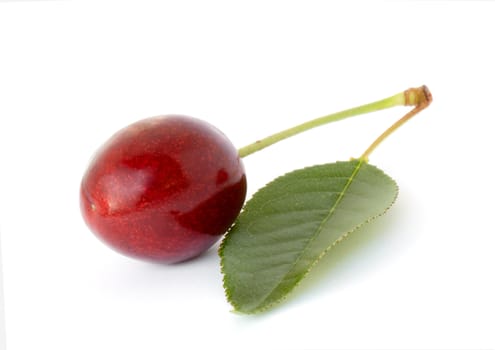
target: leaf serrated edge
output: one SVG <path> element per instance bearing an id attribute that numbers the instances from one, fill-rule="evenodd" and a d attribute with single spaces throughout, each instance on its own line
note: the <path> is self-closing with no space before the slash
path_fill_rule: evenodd
<path id="1" fill-rule="evenodd" d="M 218 249 L 218 254 L 220 258 L 220 271 L 222 275 L 222 284 L 224 291 L 225 296 L 228 302 L 232 305 L 234 309 L 230 311 L 232 312 L 239 312 L 238 309 L 238 304 L 233 301 L 229 287 L 227 285 L 227 279 L 225 271 L 224 260 L 224 253 L 223 255 L 224 247 L 225 243 L 233 225 L 228 229 L 228 230 L 223 239 L 222 239 Z"/>
<path id="2" fill-rule="evenodd" d="M 247 312 L 239 310 L 239 305 L 233 300 L 227 285 L 227 277 L 224 269 L 223 254 L 224 245 L 228 238 L 228 236 L 234 225 L 231 226 L 222 240 L 218 251 L 220 258 L 220 267 L 223 278 L 223 286 L 225 294 L 227 300 L 234 308 L 232 312 L 243 314 L 257 314 L 262 313 L 271 308 L 281 303 L 299 286 L 301 282 L 308 274 L 334 246 L 346 239 L 349 235 L 378 218 L 384 215 L 395 203 L 399 193 L 399 188 L 395 180 L 378 167 L 374 166 L 374 168 L 380 171 L 385 176 L 391 180 L 395 186 L 395 195 L 388 207 L 378 214 L 370 217 L 361 223 L 357 225 L 339 237 L 318 256 L 301 276 L 291 289 L 283 296 L 275 301 L 264 306 Z M 260 189 L 268 186 L 279 179 L 293 172 L 315 167 L 314 165 L 309 167 L 306 167 L 287 173 L 276 178 Z M 367 164 L 369 163 L 361 159 L 357 168 L 359 170 L 363 162 Z M 252 197 L 251 200 L 258 194 L 259 189 Z M 335 163 L 344 163 L 342 160 Z"/>

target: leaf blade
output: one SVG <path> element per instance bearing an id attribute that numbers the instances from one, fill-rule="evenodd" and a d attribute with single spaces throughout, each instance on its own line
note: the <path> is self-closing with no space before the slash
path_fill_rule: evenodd
<path id="1" fill-rule="evenodd" d="M 294 171 L 278 178 L 260 190 L 247 202 L 243 211 L 222 242 L 219 253 L 227 298 L 237 311 L 248 313 L 260 312 L 282 300 L 292 290 L 331 247 L 355 229 L 385 212 L 393 203 L 397 195 L 397 186 L 394 181 L 380 170 L 362 160 L 347 161 L 311 167 Z"/>

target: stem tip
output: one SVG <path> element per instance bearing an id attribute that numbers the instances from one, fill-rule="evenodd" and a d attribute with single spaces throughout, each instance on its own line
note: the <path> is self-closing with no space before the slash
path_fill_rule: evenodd
<path id="1" fill-rule="evenodd" d="M 405 91 L 404 90 L 405 101 L 405 105 L 408 106 L 429 105 L 432 101 L 432 95 L 430 91 L 426 85 L 416 88 L 411 88 Z"/>

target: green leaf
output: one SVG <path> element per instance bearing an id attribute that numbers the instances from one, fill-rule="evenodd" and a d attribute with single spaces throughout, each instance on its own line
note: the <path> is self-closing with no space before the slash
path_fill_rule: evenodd
<path id="1" fill-rule="evenodd" d="M 362 160 L 320 165 L 294 171 L 278 178 L 261 189 L 247 202 L 242 212 L 222 242 L 219 252 L 221 259 L 221 266 L 227 298 L 237 311 L 244 313 L 254 313 L 263 311 L 280 301 L 291 291 L 330 248 L 359 227 L 384 213 L 395 201 L 398 191 L 396 183 L 382 171 Z"/>

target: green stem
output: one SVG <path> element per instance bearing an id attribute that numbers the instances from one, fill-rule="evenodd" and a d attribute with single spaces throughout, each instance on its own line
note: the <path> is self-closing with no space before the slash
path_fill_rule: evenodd
<path id="1" fill-rule="evenodd" d="M 432 96 L 430 92 L 426 86 L 423 86 L 419 88 L 413 88 L 405 91 L 404 95 L 406 99 L 406 105 L 415 105 L 415 108 L 409 112 L 400 119 L 393 124 L 380 135 L 366 150 L 359 159 L 366 161 L 368 161 L 369 155 L 374 151 L 376 147 L 380 144 L 390 135 L 409 120 L 417 114 L 422 110 L 429 106 L 432 101 Z"/>
<path id="2" fill-rule="evenodd" d="M 363 114 L 381 110 L 397 106 L 409 105 L 409 101 L 407 97 L 406 91 L 381 100 L 350 109 L 335 113 L 312 120 L 272 135 L 241 148 L 238 151 L 240 157 L 244 157 L 260 150 L 280 141 L 295 135 L 316 127 L 333 122 L 347 118 Z"/>

